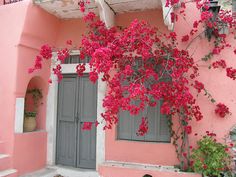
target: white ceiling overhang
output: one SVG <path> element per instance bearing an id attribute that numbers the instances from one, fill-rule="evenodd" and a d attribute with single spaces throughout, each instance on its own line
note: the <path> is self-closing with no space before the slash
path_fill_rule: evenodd
<path id="1" fill-rule="evenodd" d="M 94 12 L 98 15 L 104 20 L 108 19 L 110 20 L 115 19 L 111 16 L 113 15 L 128 12 L 142 11 L 152 9 L 161 9 L 162 7 L 163 11 L 163 16 L 165 16 L 165 24 L 169 26 L 167 20 L 166 16 L 164 13 L 164 11 L 169 12 L 169 7 L 166 11 L 165 8 L 165 1 L 167 0 L 91 0 L 90 4 L 86 5 L 87 8 L 88 6 L 89 11 L 93 11 Z M 81 0 L 33 0 L 35 4 L 39 6 L 48 12 L 62 19 L 80 18 L 83 16 L 81 12 L 80 11 L 78 3 Z M 114 23 L 110 22 L 108 26 L 112 25 Z"/>

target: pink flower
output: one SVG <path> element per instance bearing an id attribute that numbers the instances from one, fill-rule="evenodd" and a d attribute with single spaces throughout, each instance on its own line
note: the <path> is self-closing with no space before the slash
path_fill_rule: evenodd
<path id="1" fill-rule="evenodd" d="M 182 42 L 187 42 L 189 39 L 189 35 L 186 35 L 182 37 Z"/>
<path id="2" fill-rule="evenodd" d="M 85 65 L 86 64 L 78 64 L 76 67 L 76 71 L 78 75 L 79 76 L 83 76 L 83 72 L 86 70 Z"/>
<path id="3" fill-rule="evenodd" d="M 82 130 L 91 130 L 92 128 L 93 123 L 91 122 L 84 122 L 83 125 Z"/>
<path id="4" fill-rule="evenodd" d="M 90 72 L 89 74 L 89 78 L 91 82 L 96 83 L 96 82 L 98 78 L 98 74 L 97 73 L 93 71 L 94 72 Z"/>
<path id="5" fill-rule="evenodd" d="M 169 103 L 168 102 L 164 102 L 161 107 L 161 114 L 164 114 L 169 115 L 171 113 L 171 109 Z"/>
<path id="6" fill-rule="evenodd" d="M 147 118 L 143 117 L 142 118 L 141 123 L 139 127 L 137 135 L 140 136 L 144 136 L 148 131 L 148 122 Z"/>
<path id="7" fill-rule="evenodd" d="M 199 94 L 204 88 L 204 87 L 203 83 L 200 82 L 196 80 L 194 86 L 194 87 L 198 92 Z"/>
<path id="8" fill-rule="evenodd" d="M 185 126 L 184 129 L 187 134 L 191 134 L 192 132 L 192 127 L 190 126 Z"/>
<path id="9" fill-rule="evenodd" d="M 178 16 L 173 12 L 171 12 L 170 16 L 171 14 L 171 21 L 173 24 L 176 20 L 177 22 Z"/>
<path id="10" fill-rule="evenodd" d="M 49 45 L 45 44 L 47 45 L 44 45 L 41 47 L 40 54 L 43 58 L 48 59 L 50 59 L 52 56 L 52 49 Z"/>
<path id="11" fill-rule="evenodd" d="M 197 28 L 199 23 L 197 20 L 195 22 L 194 20 L 193 27 L 193 28 Z"/>
<path id="12" fill-rule="evenodd" d="M 29 68 L 28 71 L 29 74 L 34 72 L 34 68 Z"/>
<path id="13" fill-rule="evenodd" d="M 91 12 L 88 13 L 88 14 L 83 17 L 83 18 L 85 22 L 92 21 L 95 19 L 96 15 L 95 13 Z"/>
<path id="14" fill-rule="evenodd" d="M 226 64 L 225 60 L 222 60 L 222 59 L 218 61 L 212 63 L 213 68 L 221 68 L 219 67 L 223 68 L 226 68 Z"/>
<path id="15" fill-rule="evenodd" d="M 72 45 L 72 40 L 68 40 L 67 39 L 66 44 L 71 45 Z"/>
<path id="16" fill-rule="evenodd" d="M 218 55 L 221 51 L 222 50 L 218 47 L 215 47 L 212 52 L 213 54 Z"/>
<path id="17" fill-rule="evenodd" d="M 234 69 L 231 67 L 227 68 L 226 67 L 227 76 L 232 79 L 235 80 L 236 78 L 236 69 Z"/>
<path id="18" fill-rule="evenodd" d="M 230 113 L 229 110 L 229 108 L 225 105 L 222 103 L 218 103 L 216 106 L 215 113 L 219 115 L 219 116 L 223 118 L 228 114 Z"/>

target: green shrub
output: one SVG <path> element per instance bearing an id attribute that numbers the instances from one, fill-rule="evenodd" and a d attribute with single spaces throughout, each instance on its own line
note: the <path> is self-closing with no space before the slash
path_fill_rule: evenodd
<path id="1" fill-rule="evenodd" d="M 224 175 L 222 174 L 230 174 L 230 165 L 232 161 L 232 158 L 229 153 L 229 148 L 225 145 L 216 141 L 212 136 L 204 136 L 202 139 L 197 142 L 198 147 L 197 148 L 192 150 L 192 153 L 191 158 L 193 163 L 192 166 L 194 172 L 202 173 L 203 175 L 213 177 L 220 177 Z"/>

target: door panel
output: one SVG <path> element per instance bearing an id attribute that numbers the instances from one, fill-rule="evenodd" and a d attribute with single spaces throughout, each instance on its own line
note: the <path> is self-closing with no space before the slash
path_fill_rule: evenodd
<path id="1" fill-rule="evenodd" d="M 81 77 L 78 83 L 79 91 L 79 117 L 80 127 L 78 132 L 79 134 L 79 140 L 78 145 L 79 151 L 77 159 L 77 166 L 83 168 L 96 168 L 96 129 L 95 124 L 97 116 L 97 85 L 91 83 L 88 77 L 84 76 L 86 77 Z M 93 123 L 92 128 L 92 130 L 82 130 L 82 127 L 84 122 L 91 122 Z"/>
<path id="2" fill-rule="evenodd" d="M 96 167 L 96 138 L 93 137 L 96 137 L 96 129 L 94 125 L 92 128 L 92 130 L 84 130 L 80 129 L 80 140 L 78 146 L 79 144 L 79 152 L 77 160 L 78 167 L 82 168 L 86 168 L 95 169 Z M 82 122 L 81 125 L 82 127 Z"/>
<path id="3" fill-rule="evenodd" d="M 59 92 L 58 96 L 59 100 L 58 107 L 58 124 L 57 129 L 58 127 L 57 140 L 57 151 L 56 155 L 57 163 L 60 164 L 64 165 L 75 166 L 76 164 L 76 146 L 77 140 L 76 142 L 77 134 L 77 126 L 75 120 L 76 96 L 75 98 L 76 88 L 76 78 L 69 78 L 65 77 L 61 82 L 59 85 Z"/>

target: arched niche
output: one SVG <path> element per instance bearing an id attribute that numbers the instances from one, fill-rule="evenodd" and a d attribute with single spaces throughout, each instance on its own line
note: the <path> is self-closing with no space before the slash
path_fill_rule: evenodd
<path id="1" fill-rule="evenodd" d="M 25 92 L 24 107 L 24 111 L 37 111 L 36 120 L 36 130 L 45 130 L 46 120 L 46 103 L 47 87 L 47 83 L 39 76 L 35 76 L 30 80 L 26 89 Z M 42 96 L 43 97 L 38 100 L 38 104 L 36 110 L 35 109 L 34 103 L 33 101 L 32 90 L 38 90 L 41 92 Z"/>

